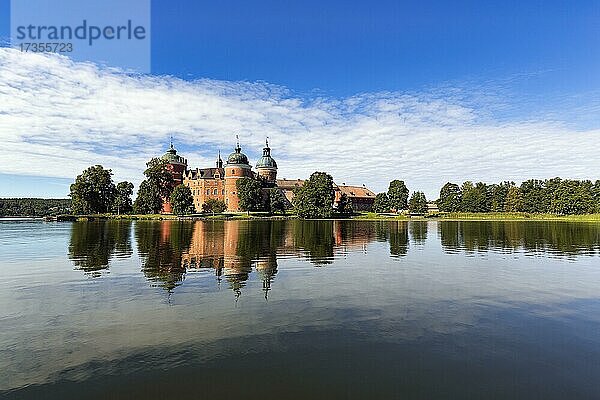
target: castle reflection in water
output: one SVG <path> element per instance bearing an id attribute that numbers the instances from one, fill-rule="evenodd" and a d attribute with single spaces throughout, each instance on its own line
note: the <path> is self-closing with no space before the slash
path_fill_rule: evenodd
<path id="1" fill-rule="evenodd" d="M 445 253 L 469 253 L 493 251 L 534 253 L 541 250 L 564 258 L 599 253 L 600 227 L 596 224 L 575 223 L 515 222 L 488 221 L 484 222 L 422 221 L 320 221 L 275 220 L 271 221 L 121 221 L 73 222 L 68 253 L 75 267 L 93 276 L 100 276 L 116 259 L 133 257 L 136 252 L 141 262 L 141 270 L 146 278 L 154 284 L 171 291 L 183 282 L 187 272 L 213 270 L 217 285 L 226 284 L 238 297 L 253 272 L 260 281 L 266 298 L 278 271 L 278 261 L 287 258 L 301 259 L 320 267 L 333 263 L 335 259 L 351 253 L 387 250 L 390 257 L 398 258 L 407 255 L 412 245 L 416 249 L 431 241 L 439 241 Z M 375 249 L 367 245 L 373 242 L 388 243 Z"/>
<path id="2" fill-rule="evenodd" d="M 374 225 L 349 225 L 336 221 L 316 221 L 307 224 L 296 221 L 198 221 L 191 224 L 172 221 L 167 221 L 158 225 L 154 223 L 136 223 L 135 233 L 145 275 L 153 281 L 162 282 L 166 289 L 172 289 L 181 282 L 186 272 L 201 269 L 213 269 L 218 285 L 224 280 L 238 297 L 253 271 L 259 276 L 266 297 L 277 272 L 279 258 L 304 258 L 319 267 L 333 262 L 334 258 L 350 250 L 366 251 L 366 245 L 376 238 L 376 230 Z"/>

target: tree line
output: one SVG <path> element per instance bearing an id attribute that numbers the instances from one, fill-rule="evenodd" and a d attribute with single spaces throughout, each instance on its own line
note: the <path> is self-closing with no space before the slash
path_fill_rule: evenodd
<path id="1" fill-rule="evenodd" d="M 71 206 L 71 199 L 54 199 L 32 198 L 2 198 L 0 201 L 0 217 L 30 216 L 35 217 L 59 215 L 69 213 Z"/>
<path id="2" fill-rule="evenodd" d="M 489 184 L 478 182 L 474 184 L 470 181 L 465 182 L 460 186 L 454 183 L 448 182 L 441 189 L 437 203 L 441 212 L 511 212 L 544 213 L 564 215 L 596 213 L 600 212 L 600 181 L 562 179 L 558 178 L 543 180 L 529 179 L 518 186 L 513 182 L 507 181 L 496 184 Z"/>
<path id="3" fill-rule="evenodd" d="M 514 182 L 506 181 L 495 184 L 465 182 L 461 185 L 449 182 L 441 188 L 439 198 L 436 202 L 441 212 L 516 212 L 557 214 L 562 215 L 600 213 L 600 181 L 553 178 L 545 180 L 530 179 L 517 186 Z M 133 184 L 126 181 L 115 184 L 112 179 L 112 171 L 97 165 L 88 168 L 79 175 L 71 186 L 71 212 L 77 214 L 110 213 L 122 213 L 155 214 L 161 212 L 164 199 L 169 199 L 175 215 L 184 215 L 196 212 L 191 189 L 184 185 L 175 186 L 172 173 L 167 169 L 167 162 L 159 158 L 153 158 L 148 163 L 136 199 L 132 203 Z M 299 218 L 328 218 L 334 215 L 349 215 L 353 213 L 351 202 L 343 194 L 334 209 L 334 185 L 332 176 L 324 172 L 314 172 L 302 186 L 295 188 L 292 205 Z M 273 213 L 284 213 L 289 203 L 279 188 L 266 187 L 263 181 L 243 177 L 235 182 L 241 211 L 263 211 Z M 424 214 L 428 212 L 428 203 L 423 191 L 410 192 L 403 180 L 392 180 L 387 191 L 376 195 L 372 211 L 379 213 L 398 212 L 406 210 L 414 214 Z M 208 199 L 202 206 L 202 212 L 223 213 L 228 207 L 220 199 Z M 23 210 L 3 211 L 8 207 L 3 204 L 2 215 L 25 215 Z M 31 215 L 47 215 L 48 211 L 32 210 Z M 27 199 L 20 199 L 22 209 L 27 203 Z"/>
<path id="4" fill-rule="evenodd" d="M 374 212 L 380 213 L 399 212 L 403 210 L 407 210 L 413 214 L 425 214 L 428 210 L 427 200 L 424 193 L 420 191 L 414 191 L 409 199 L 409 191 L 403 180 L 394 180 L 390 182 L 387 192 L 378 193 L 375 198 L 372 210 Z"/>

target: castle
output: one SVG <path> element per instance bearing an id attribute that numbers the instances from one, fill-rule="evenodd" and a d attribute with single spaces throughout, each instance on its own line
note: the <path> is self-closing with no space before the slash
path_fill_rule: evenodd
<path id="1" fill-rule="evenodd" d="M 304 180 L 297 180 L 277 179 L 277 163 L 271 155 L 271 151 L 267 137 L 262 156 L 256 163 L 256 173 L 252 168 L 247 157 L 242 151 L 238 140 L 234 151 L 227 158 L 226 163 L 222 159 L 219 151 L 214 167 L 204 168 L 188 169 L 187 159 L 178 155 L 171 141 L 169 149 L 161 158 L 166 161 L 167 168 L 174 177 L 174 186 L 183 184 L 189 187 L 192 193 L 196 212 L 202 212 L 203 204 L 210 199 L 222 200 L 227 205 L 227 211 L 236 212 L 241 211 L 237 194 L 236 181 L 244 177 L 260 180 L 262 187 L 266 189 L 275 188 L 279 189 L 287 200 L 287 205 L 291 206 L 294 188 L 303 184 Z M 346 195 L 355 211 L 370 210 L 376 195 L 364 186 L 358 186 L 334 185 L 335 198 L 334 205 L 340 200 L 342 193 Z M 164 200 L 162 213 L 171 213 L 172 209 L 168 199 Z"/>
<path id="2" fill-rule="evenodd" d="M 209 199 L 217 199 L 223 201 L 227 207 L 227 211 L 240 212 L 239 201 L 236 191 L 236 181 L 244 177 L 260 180 L 264 188 L 276 188 L 277 164 L 271 156 L 271 151 L 267 139 L 263 150 L 263 154 L 256 164 L 256 172 L 253 171 L 247 156 L 242 151 L 238 140 L 234 152 L 229 155 L 225 164 L 219 153 L 214 167 L 189 169 L 186 159 L 178 155 L 172 143 L 167 151 L 161 158 L 167 162 L 167 169 L 172 173 L 175 186 L 183 184 L 190 188 L 194 201 L 194 206 L 197 212 L 201 212 L 203 204 Z M 173 209 L 166 198 L 163 204 L 163 213 L 171 213 Z"/>

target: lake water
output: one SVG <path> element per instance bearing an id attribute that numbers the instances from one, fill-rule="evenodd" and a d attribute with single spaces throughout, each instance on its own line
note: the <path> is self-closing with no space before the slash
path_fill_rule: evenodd
<path id="1" fill-rule="evenodd" d="M 553 222 L 438 222 L 292 221 L 132 222 L 49 223 L 38 221 L 0 221 L 0 398 L 148 398 L 323 399 L 600 399 L 600 224 Z"/>

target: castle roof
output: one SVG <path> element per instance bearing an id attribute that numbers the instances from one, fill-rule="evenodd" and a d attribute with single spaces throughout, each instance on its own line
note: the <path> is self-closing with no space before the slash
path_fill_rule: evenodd
<path id="1" fill-rule="evenodd" d="M 177 155 L 177 151 L 174 147 L 172 141 L 169 148 L 161 158 L 161 159 L 166 161 L 169 163 L 175 163 L 186 164 L 187 166 L 187 160 L 181 156 Z"/>
<path id="2" fill-rule="evenodd" d="M 229 155 L 227 161 L 227 165 L 249 165 L 249 162 L 247 157 L 245 154 L 241 152 L 241 148 L 238 141 L 236 146 L 235 151 Z"/>
<path id="3" fill-rule="evenodd" d="M 356 186 L 336 185 L 336 188 L 340 190 L 341 193 L 346 194 L 348 198 L 354 197 L 355 198 L 375 198 L 375 193 L 363 186 Z"/>
<path id="4" fill-rule="evenodd" d="M 284 190 L 292 190 L 296 187 L 302 187 L 305 181 L 300 179 L 294 180 L 282 179 L 278 179 L 277 178 L 276 183 L 278 187 Z"/>
<path id="5" fill-rule="evenodd" d="M 188 179 L 213 179 L 218 174 L 223 179 L 225 174 L 224 168 L 210 167 L 212 168 L 199 168 L 188 171 L 187 176 Z"/>
<path id="6" fill-rule="evenodd" d="M 271 150 L 268 144 L 268 137 L 266 140 L 266 145 L 263 149 L 263 154 L 261 158 L 257 161 L 256 167 L 257 169 L 262 168 L 272 168 L 276 169 L 277 168 L 277 164 L 275 160 L 271 157 L 270 150 Z"/>

